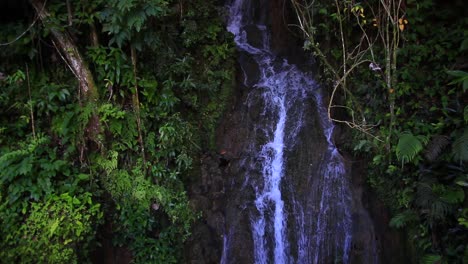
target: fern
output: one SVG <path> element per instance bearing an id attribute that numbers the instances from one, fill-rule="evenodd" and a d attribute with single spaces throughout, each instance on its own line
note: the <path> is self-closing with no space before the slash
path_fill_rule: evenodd
<path id="1" fill-rule="evenodd" d="M 462 162 L 464 161 L 468 161 L 468 128 L 465 128 L 464 133 L 455 140 L 452 147 L 452 152 L 454 156 L 455 160 Z"/>
<path id="2" fill-rule="evenodd" d="M 422 264 L 437 264 L 441 263 L 442 257 L 439 255 L 427 255 L 423 256 L 420 262 Z"/>
<path id="3" fill-rule="evenodd" d="M 402 134 L 401 134 L 399 138 L 399 141 L 396 148 L 396 153 L 398 160 L 402 161 L 403 165 L 405 163 L 411 162 L 423 149 L 423 147 L 422 143 L 419 138 L 413 135 L 412 133 L 407 132 Z"/>
<path id="4" fill-rule="evenodd" d="M 434 194 L 430 184 L 426 183 L 419 183 L 417 189 L 417 196 L 415 202 L 418 207 L 423 208 L 429 208 L 433 202 L 436 198 Z"/>
<path id="5" fill-rule="evenodd" d="M 124 199 L 132 189 L 132 177 L 127 171 L 123 170 L 115 170 L 109 175 L 104 175 L 101 179 L 103 183 L 104 188 L 109 192 L 114 199 L 119 201 Z"/>
<path id="6" fill-rule="evenodd" d="M 398 229 L 403 228 L 410 223 L 414 221 L 418 218 L 416 213 L 414 211 L 408 210 L 406 211 L 405 211 L 396 215 L 391 219 L 389 224 L 390 226 Z"/>
<path id="7" fill-rule="evenodd" d="M 435 200 L 431 205 L 430 210 L 428 214 L 428 218 L 431 224 L 432 223 L 436 223 L 436 222 L 444 220 L 444 218 L 452 212 L 453 207 L 449 204 L 441 200 Z"/>
<path id="8" fill-rule="evenodd" d="M 447 136 L 440 135 L 436 135 L 432 137 L 432 139 L 427 146 L 424 152 L 424 156 L 428 161 L 433 162 L 438 158 L 444 149 L 448 146 L 450 142 Z"/>
<path id="9" fill-rule="evenodd" d="M 97 157 L 96 162 L 99 167 L 99 168 L 103 169 L 106 173 L 108 175 L 112 174 L 112 172 L 116 170 L 118 166 L 118 157 L 119 155 L 117 151 L 115 151 L 111 150 L 107 155 L 107 158 L 100 156 Z"/>
<path id="10" fill-rule="evenodd" d="M 445 202 L 451 204 L 456 204 L 461 203 L 463 202 L 465 197 L 464 192 L 462 188 L 458 186 L 454 186 L 454 187 L 447 187 L 441 195 L 441 199 Z"/>
<path id="11" fill-rule="evenodd" d="M 421 212 L 429 222 L 429 224 L 433 224 L 444 219 L 448 215 L 452 214 L 455 207 L 452 205 L 460 202 L 460 200 L 464 199 L 464 193 L 460 193 L 459 188 L 451 188 L 447 189 L 444 185 L 440 184 L 430 183 L 425 182 L 423 183 L 419 183 L 417 189 L 417 197 L 415 203 L 421 210 Z"/>

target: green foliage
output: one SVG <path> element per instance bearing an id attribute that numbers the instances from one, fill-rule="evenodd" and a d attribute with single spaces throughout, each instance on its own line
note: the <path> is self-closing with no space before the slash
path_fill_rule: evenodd
<path id="1" fill-rule="evenodd" d="M 468 209 L 465 208 L 460 214 L 459 218 L 457 219 L 460 225 L 464 227 L 464 228 L 468 228 Z"/>
<path id="2" fill-rule="evenodd" d="M 436 264 L 441 263 L 442 257 L 438 255 L 427 255 L 423 256 L 420 263 L 423 264 Z"/>
<path id="3" fill-rule="evenodd" d="M 140 50 L 142 49 L 142 45 L 145 44 L 152 45 L 156 40 L 151 34 L 150 19 L 164 16 L 168 11 L 168 2 L 164 0 L 139 1 L 127 0 L 113 0 L 111 1 L 105 1 L 106 5 L 106 8 L 100 12 L 98 16 L 103 26 L 103 31 L 108 33 L 112 36 L 109 43 L 111 46 L 114 42 L 118 47 L 122 47 L 125 43 L 130 42 Z M 149 31 L 148 33 L 144 31 Z"/>
<path id="4" fill-rule="evenodd" d="M 11 230 L 3 243 L 15 246 L 8 251 L 3 247 L 2 260 L 13 261 L 15 259 L 23 263 L 62 263 L 66 262 L 77 263 L 79 259 L 88 253 L 90 244 L 95 231 L 96 224 L 102 217 L 99 204 L 94 204 L 89 193 L 85 193 L 78 197 L 65 193 L 58 196 L 55 194 L 46 197 L 44 201 L 30 203 L 30 212 L 24 222 L 18 230 Z"/>
<path id="5" fill-rule="evenodd" d="M 407 211 L 400 213 L 394 216 L 390 221 L 389 225 L 392 227 L 397 228 L 399 229 L 404 227 L 408 225 L 407 224 L 418 220 L 418 216 L 417 215 L 414 211 L 408 210 Z"/>
<path id="6" fill-rule="evenodd" d="M 462 162 L 464 161 L 468 161 L 468 128 L 465 128 L 463 134 L 462 134 L 458 137 L 456 139 L 453 144 L 452 148 L 452 152 L 456 161 Z"/>
<path id="7" fill-rule="evenodd" d="M 62 263 L 66 261 L 77 262 L 79 257 L 83 257 L 94 234 L 96 226 L 101 216 L 99 204 L 94 204 L 89 193 L 84 193 L 81 184 L 90 180 L 87 174 L 76 175 L 77 171 L 69 166 L 67 161 L 57 158 L 57 152 L 47 146 L 50 144 L 50 138 L 40 134 L 35 138 L 29 139 L 29 142 L 19 142 L 17 149 L 8 149 L 0 151 L 0 212 L 3 229 L 0 233 L 2 250 L 0 257 L 8 262 L 15 262 L 19 260 L 23 263 Z M 76 248 L 83 248 L 79 253 Z M 59 195 L 63 191 L 67 192 Z"/>
<path id="8" fill-rule="evenodd" d="M 369 161 L 369 182 L 393 213 L 390 226 L 406 230 L 408 239 L 415 247 L 421 263 L 462 263 L 466 256 L 466 242 L 468 238 L 465 227 L 466 189 L 468 182 L 466 175 L 466 126 L 468 118 L 468 109 L 466 105 L 467 79 L 466 53 L 468 44 L 466 32 L 468 20 L 463 13 L 463 1 L 456 1 L 449 4 L 442 1 L 425 0 L 421 1 L 408 0 L 398 16 L 393 20 L 399 24 L 383 25 L 390 11 L 382 12 L 381 5 L 387 3 L 397 6 L 399 1 L 366 1 L 365 5 L 351 1 L 338 2 L 328 1 L 290 1 L 301 9 L 297 16 L 305 18 L 303 24 L 313 16 L 314 23 L 306 25 L 308 37 L 303 45 L 318 57 L 321 69 L 321 79 L 325 87 L 333 87 L 337 79 L 335 75 L 344 69 L 356 66 L 346 78 L 342 98 L 336 98 L 334 103 L 347 109 L 348 121 L 364 120 L 360 124 L 364 131 L 353 131 L 353 140 L 348 141 L 346 147 L 358 155 L 366 157 Z M 399 37 L 397 42 L 387 45 L 381 43 L 385 30 L 394 27 Z M 374 63 L 373 67 L 369 68 L 369 63 L 354 65 L 360 59 Z M 389 57 L 389 47 L 395 48 L 394 57 Z M 357 50 L 360 54 L 353 57 L 353 52 Z M 302 6 L 296 3 L 311 3 Z M 309 13 L 309 18 L 302 16 Z"/>
<path id="9" fill-rule="evenodd" d="M 462 71 L 456 70 L 458 71 L 447 71 L 447 73 L 451 76 L 455 77 L 457 78 L 450 83 L 451 84 L 462 84 L 463 90 L 463 92 L 467 92 L 465 91 L 468 90 L 468 72 Z"/>
<path id="10" fill-rule="evenodd" d="M 6 260 L 45 263 L 85 263 L 89 261 L 89 249 L 100 250 L 98 246 L 100 235 L 95 236 L 102 218 L 113 227 L 113 244 L 130 249 L 134 263 L 181 263 L 184 241 L 190 234 L 190 227 L 197 214 L 190 209 L 186 189 L 191 176 L 196 177 L 198 155 L 213 146 L 214 131 L 231 91 L 234 67 L 233 57 L 234 46 L 219 17 L 216 1 L 114 0 L 69 1 L 70 11 L 64 1 L 48 0 L 45 7 L 51 16 L 44 24 L 39 20 L 26 36 L 0 52 L 0 74 L 0 222 L 3 228 L 0 234 L 2 253 Z M 63 51 L 52 45 L 51 29 L 69 34 L 83 54 L 95 79 L 100 100 L 88 104 L 82 99 L 75 76 L 63 60 Z M 34 21 L 35 14 L 28 10 L 18 16 L 14 24 L 1 24 L 0 42 L 11 40 L 14 34 L 26 27 L 20 21 Z M 98 41 L 90 41 L 87 35 L 94 35 Z"/>
<path id="11" fill-rule="evenodd" d="M 104 82 L 104 86 L 108 89 L 117 89 L 119 91 L 114 95 L 125 99 L 125 95 L 130 91 L 125 91 L 125 89 L 119 89 L 121 87 L 128 87 L 134 85 L 134 78 L 130 61 L 125 53 L 121 49 L 110 47 L 109 48 L 98 46 L 100 47 L 89 47 L 87 55 L 93 63 L 98 79 L 102 82 Z"/>
<path id="12" fill-rule="evenodd" d="M 24 197 L 29 197 L 34 200 L 38 200 L 42 197 L 52 192 L 52 181 L 58 174 L 62 173 L 69 174 L 68 170 L 64 169 L 66 162 L 62 160 L 49 160 L 54 154 L 49 152 L 44 146 L 50 141 L 47 137 L 41 136 L 39 138 L 31 140 L 30 144 L 24 144 L 18 149 L 5 152 L 0 157 L 0 171 L 1 169 L 0 185 L 8 190 L 5 196 L 11 204 Z"/>
<path id="13" fill-rule="evenodd" d="M 397 146 L 396 147 L 396 155 L 399 161 L 400 159 L 404 165 L 404 163 L 406 163 L 411 162 L 416 156 L 418 154 L 423 150 L 423 146 L 421 140 L 420 142 L 419 138 L 410 133 L 404 133 L 400 135 Z"/>
<path id="14" fill-rule="evenodd" d="M 425 158 L 429 161 L 432 162 L 436 161 L 438 157 L 442 154 L 444 150 L 450 143 L 448 136 L 434 135 L 426 147 L 424 153 Z"/>

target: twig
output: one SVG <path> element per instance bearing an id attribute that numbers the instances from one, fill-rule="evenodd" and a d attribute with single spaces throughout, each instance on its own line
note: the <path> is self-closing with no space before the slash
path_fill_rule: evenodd
<path id="1" fill-rule="evenodd" d="M 68 26 L 72 26 L 73 22 L 72 16 L 72 12 L 71 5 L 69 0 L 66 0 L 67 11 L 68 15 Z"/>

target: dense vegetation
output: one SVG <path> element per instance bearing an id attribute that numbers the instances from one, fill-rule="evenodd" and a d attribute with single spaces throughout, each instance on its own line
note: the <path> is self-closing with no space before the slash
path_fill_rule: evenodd
<path id="1" fill-rule="evenodd" d="M 214 0 L 96 0 L 74 1 L 48 0 L 14 1 L 9 0 L 0 3 L 0 226 L 0 260 L 5 263 L 87 263 L 100 244 L 112 239 L 112 245 L 129 249 L 134 263 L 179 263 L 182 256 L 182 245 L 197 214 L 190 209 L 185 191 L 192 168 L 197 166 L 197 155 L 213 145 L 214 129 L 232 85 L 232 61 L 233 45 L 220 20 L 220 12 Z"/>
<path id="2" fill-rule="evenodd" d="M 109 238 L 114 246 L 128 249 L 135 263 L 177 263 L 181 261 L 181 247 L 197 214 L 190 209 L 185 191 L 200 153 L 213 146 L 214 130 L 231 87 L 233 45 L 219 18 L 221 11 L 214 0 L 90 0 L 76 1 L 46 0 L 7 0 L 0 3 L 0 223 L 0 260 L 6 263 L 89 263 L 94 252 Z M 422 263 L 468 263 L 468 200 L 466 196 L 468 185 L 468 109 L 466 92 L 468 88 L 468 21 L 463 0 L 448 3 L 441 0 L 302 1 L 291 0 L 305 39 L 305 47 L 316 55 L 322 70 L 322 83 L 330 89 L 329 115 L 336 122 L 353 128 L 353 137 L 345 147 L 369 161 L 369 183 L 392 211 L 391 227 L 406 230 L 415 255 Z"/>
<path id="3" fill-rule="evenodd" d="M 468 205 L 467 200 L 468 177 L 466 165 L 468 158 L 468 109 L 466 93 L 468 89 L 468 66 L 466 58 L 468 51 L 468 20 L 465 1 L 412 0 L 402 1 L 372 0 L 360 2 L 354 1 L 303 1 L 291 0 L 297 14 L 298 24 L 305 37 L 305 47 L 317 56 L 322 69 L 322 82 L 330 88 L 329 116 L 337 122 L 353 128 L 353 139 L 346 143 L 349 150 L 369 161 L 368 182 L 391 209 L 393 217 L 389 224 L 394 228 L 405 230 L 416 257 L 422 263 L 468 263 Z"/>

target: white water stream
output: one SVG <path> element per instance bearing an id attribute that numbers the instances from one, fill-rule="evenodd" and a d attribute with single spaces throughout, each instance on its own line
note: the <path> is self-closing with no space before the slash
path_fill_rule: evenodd
<path id="1" fill-rule="evenodd" d="M 252 58 L 258 66 L 260 74 L 259 80 L 254 87 L 258 95 L 259 91 L 264 105 L 263 113 L 271 118 L 270 127 L 261 127 L 267 136 L 267 143 L 252 149 L 258 149 L 254 154 L 261 163 L 262 184 L 255 185 L 255 201 L 256 212 L 250 216 L 255 264 L 275 263 L 329 263 L 333 261 L 340 263 L 349 263 L 349 255 L 352 238 L 352 225 L 350 209 L 352 203 L 349 184 L 346 178 L 343 159 L 332 141 L 334 127 L 328 117 L 319 89 L 311 77 L 286 61 L 276 57 L 270 49 L 268 29 L 266 25 L 254 23 L 247 13 L 249 6 L 249 0 L 234 0 L 229 7 L 228 30 L 234 34 L 238 49 Z M 304 108 L 306 100 L 315 100 L 320 119 L 321 126 L 328 145 L 324 158 L 322 169 L 318 174 L 320 178 L 316 181 L 319 186 L 310 186 L 310 189 L 318 192 L 319 201 L 316 212 L 304 212 L 309 206 L 297 202 L 293 196 L 288 201 L 292 205 L 287 207 L 283 193 L 285 173 L 286 150 L 291 148 L 297 143 L 295 139 L 303 127 L 305 117 Z M 222 264 L 228 264 L 228 257 L 230 236 L 225 234 Z M 250 44 L 246 27 L 255 27 L 256 38 L 261 40 L 260 44 Z M 293 257 L 291 247 L 296 249 Z"/>

